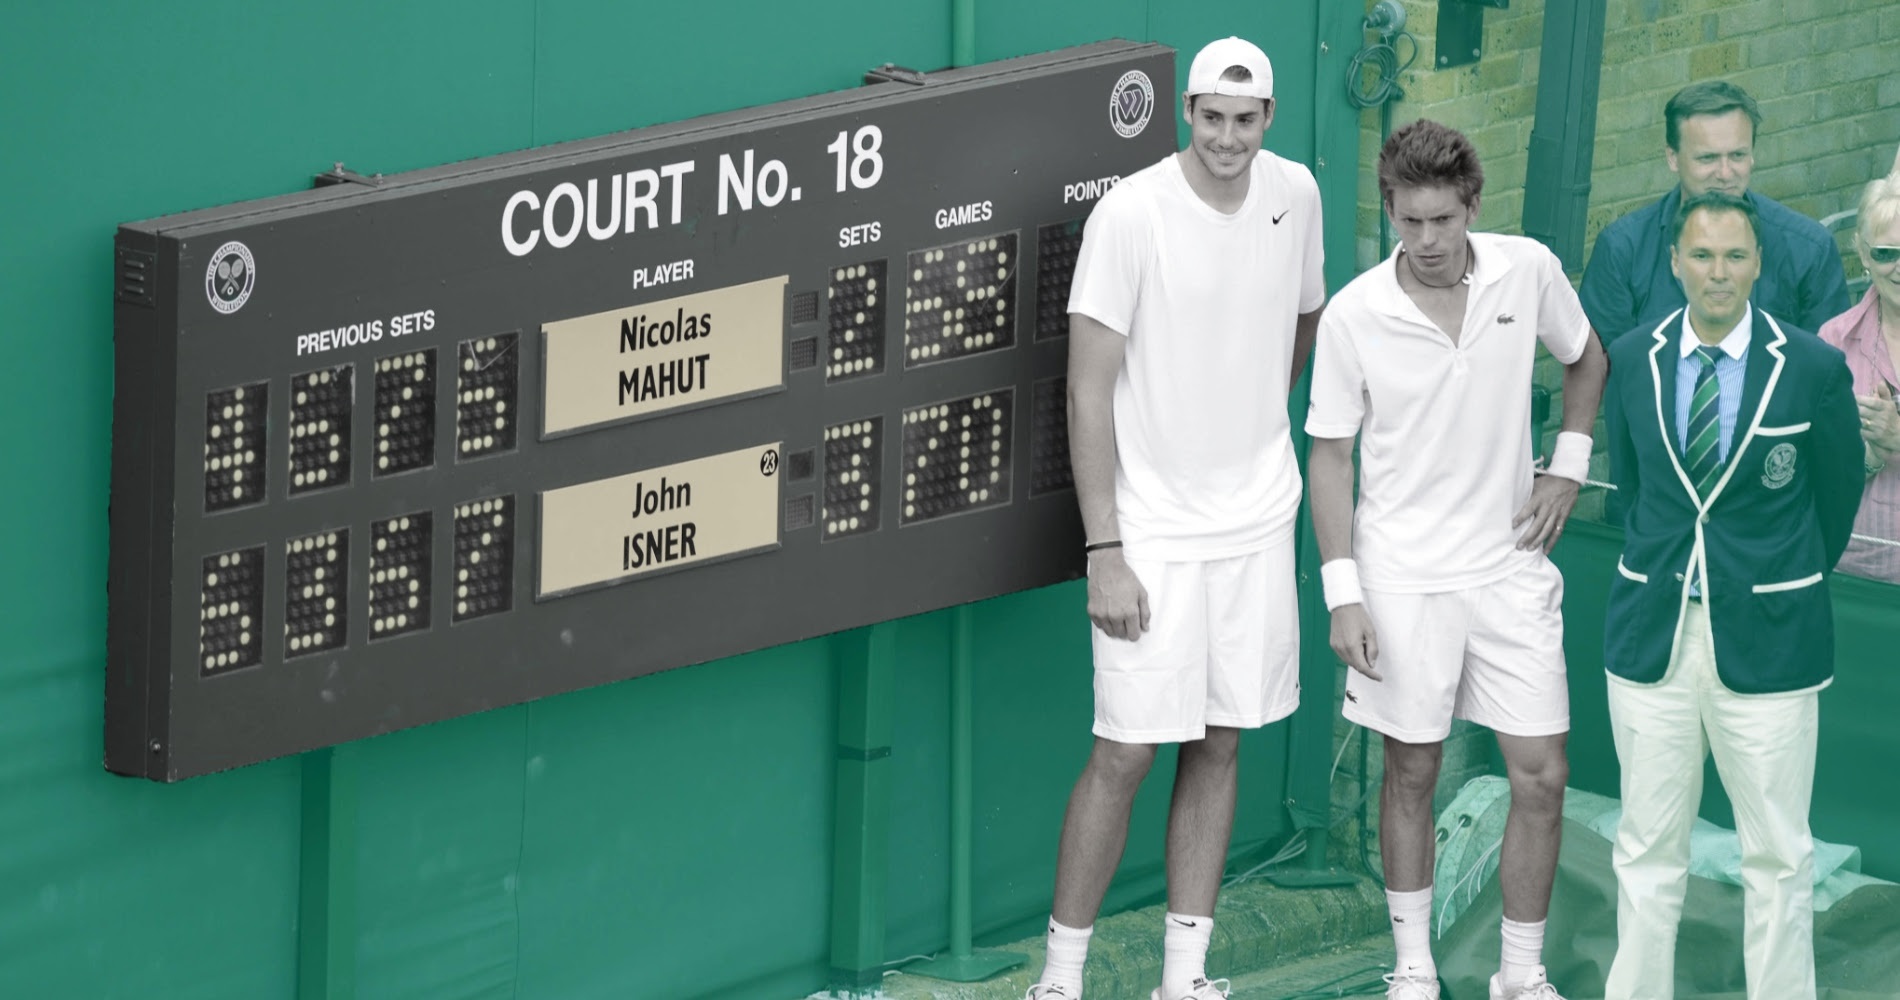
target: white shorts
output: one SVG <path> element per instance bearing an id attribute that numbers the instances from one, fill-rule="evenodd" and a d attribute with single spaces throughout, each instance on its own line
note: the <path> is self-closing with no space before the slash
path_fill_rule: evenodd
<path id="1" fill-rule="evenodd" d="M 1091 625 L 1094 655 L 1095 735 L 1118 742 L 1146 744 L 1192 741 L 1204 738 L 1207 726 L 1256 728 L 1290 716 L 1299 704 L 1298 632 L 1293 538 L 1252 554 L 1205 562 L 1163 562 L 1132 558 L 1126 560 L 1148 593 L 1150 628 L 1135 641 L 1114 639 Z"/>
<path id="2" fill-rule="evenodd" d="M 1384 678 L 1378 682 L 1349 669 L 1342 714 L 1349 720 L 1406 743 L 1437 743 L 1447 738 L 1454 715 L 1507 735 L 1530 737 L 1555 735 L 1569 730 L 1568 691 L 1562 639 L 1562 575 L 1548 559 L 1540 556 L 1509 577 L 1480 587 L 1444 593 L 1365 592 L 1365 607 L 1373 623 L 1378 653 L 1375 668 Z"/>

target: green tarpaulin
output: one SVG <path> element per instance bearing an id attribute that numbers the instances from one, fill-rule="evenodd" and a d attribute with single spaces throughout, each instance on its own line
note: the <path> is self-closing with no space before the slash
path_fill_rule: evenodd
<path id="1" fill-rule="evenodd" d="M 1578 822 L 1567 820 L 1547 931 L 1545 960 L 1551 979 L 1569 1000 L 1598 1000 L 1616 945 L 1616 882 L 1610 865 L 1611 843 Z M 1900 1000 L 1900 885 L 1876 884 L 1857 889 L 1814 918 L 1819 1000 Z M 1675 1000 L 1745 1000 L 1742 949 L 1742 889 L 1710 879 L 1691 875 L 1678 940 Z M 1443 1000 L 1486 1000 L 1488 977 L 1498 969 L 1502 899 L 1494 878 L 1435 945 L 1445 989 Z"/>

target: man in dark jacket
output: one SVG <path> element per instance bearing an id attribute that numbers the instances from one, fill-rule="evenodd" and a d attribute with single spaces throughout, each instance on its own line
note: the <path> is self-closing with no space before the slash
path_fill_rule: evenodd
<path id="1" fill-rule="evenodd" d="M 1776 317 L 1811 331 L 1851 306 L 1840 253 L 1832 236 L 1815 221 L 1749 188 L 1761 115 L 1755 100 L 1742 88 L 1724 81 L 1703 81 L 1681 89 L 1665 106 L 1665 157 L 1680 183 L 1657 201 L 1622 216 L 1603 230 L 1595 245 L 1578 294 L 1592 325 L 1607 342 L 1639 327 L 1646 328 L 1685 305 L 1684 289 L 1671 270 L 1672 223 L 1683 201 L 1713 190 L 1747 199 L 1757 214 L 1764 252 L 1760 274 L 1752 289 L 1753 304 Z"/>
<path id="2" fill-rule="evenodd" d="M 1675 946 L 1705 755 L 1711 752 L 1735 810 L 1743 851 L 1745 967 L 1749 1000 L 1812 1000 L 1815 994 L 1811 907 L 1813 846 L 1808 826 L 1818 723 L 1818 692 L 1833 676 L 1832 618 L 1826 578 L 1848 541 L 1863 482 L 1857 408 L 1842 353 L 1750 303 L 1750 292 L 1763 268 L 1761 224 L 1749 199 L 1711 191 L 1683 201 L 1672 223 L 1671 264 L 1686 293 L 1687 307 L 1612 344 L 1608 415 L 1612 477 L 1628 507 L 1627 536 L 1609 597 L 1605 654 L 1612 728 L 1621 765 L 1624 809 L 1612 856 L 1619 883 L 1619 948 L 1605 988 L 1608 1000 L 1671 997 Z"/>

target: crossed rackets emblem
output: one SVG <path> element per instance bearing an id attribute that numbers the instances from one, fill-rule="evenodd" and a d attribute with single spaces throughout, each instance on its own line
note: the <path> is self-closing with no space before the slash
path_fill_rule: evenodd
<path id="1" fill-rule="evenodd" d="M 205 291 L 209 304 L 218 312 L 228 314 L 235 312 L 245 304 L 254 288 L 256 277 L 255 261 L 249 248 L 240 241 L 228 241 L 221 246 L 211 256 L 205 277 Z"/>
<path id="2" fill-rule="evenodd" d="M 235 298 L 241 289 L 247 270 L 244 260 L 240 257 L 234 256 L 216 262 L 216 272 L 219 283 L 219 296 L 225 298 Z"/>

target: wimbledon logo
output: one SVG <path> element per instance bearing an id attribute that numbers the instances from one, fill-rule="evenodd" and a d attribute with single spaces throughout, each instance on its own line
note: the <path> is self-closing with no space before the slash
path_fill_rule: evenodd
<path id="1" fill-rule="evenodd" d="M 1148 76 L 1140 70 L 1130 70 L 1120 78 L 1111 92 L 1110 121 L 1115 131 L 1124 138 L 1134 138 L 1143 132 L 1153 112 L 1155 100 L 1154 89 Z"/>
<path id="2" fill-rule="evenodd" d="M 233 314 L 246 303 L 254 288 L 256 271 L 252 253 L 243 242 L 231 241 L 219 247 L 211 257 L 205 275 L 205 291 L 210 305 L 221 314 Z"/>

